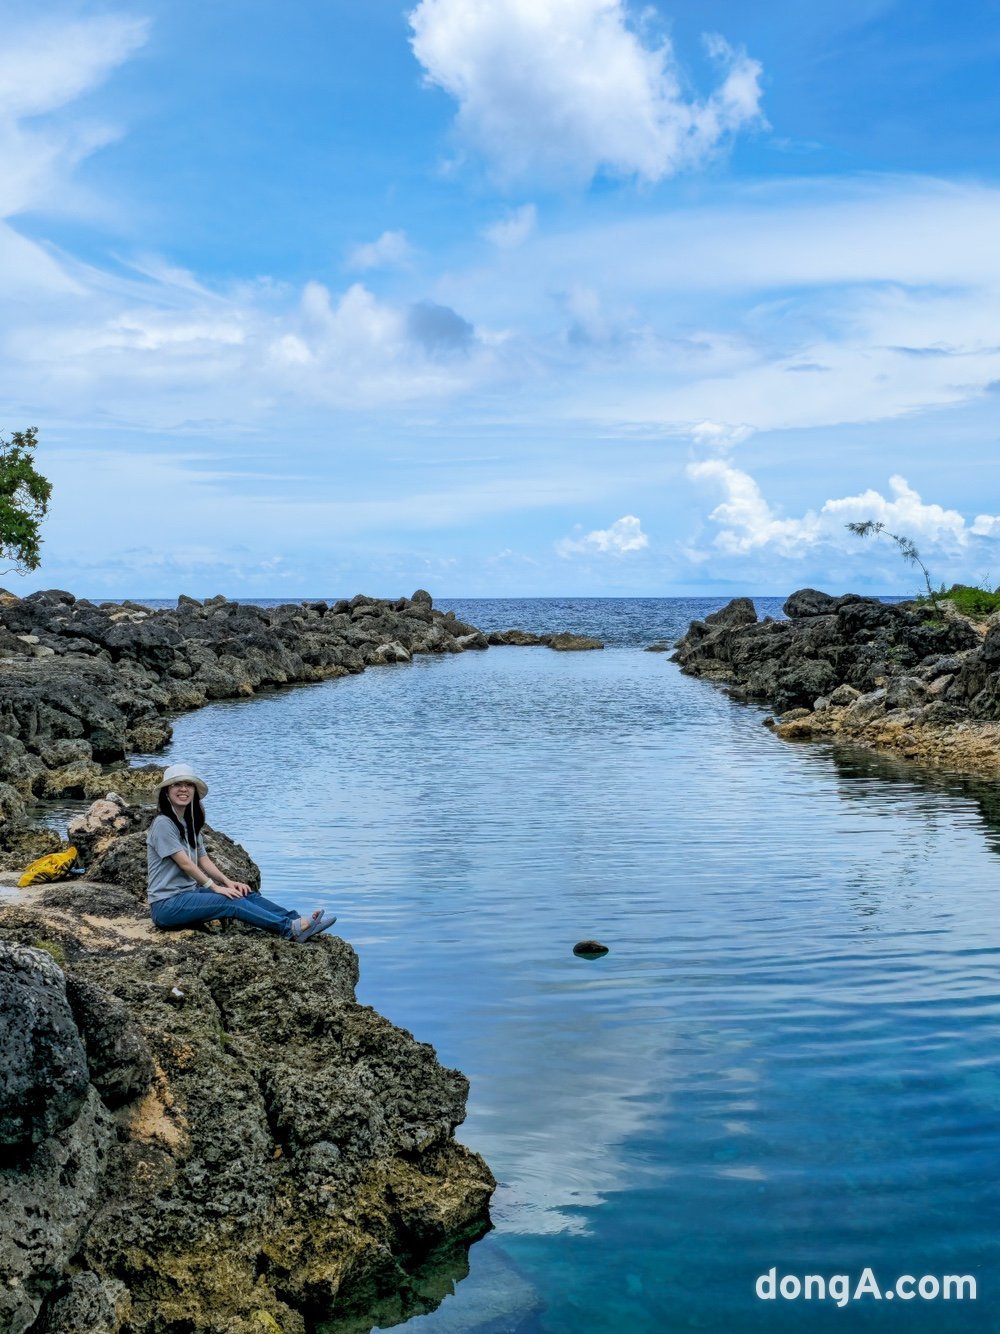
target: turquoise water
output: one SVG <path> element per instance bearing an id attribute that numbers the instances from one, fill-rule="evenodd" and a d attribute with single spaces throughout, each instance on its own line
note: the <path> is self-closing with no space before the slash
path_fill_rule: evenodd
<path id="1" fill-rule="evenodd" d="M 427 1042 L 473 1081 L 463 1140 L 486 1156 L 498 1179 L 493 1232 L 470 1251 L 471 1272 L 435 1311 L 407 1322 L 408 1334 L 702 1331 L 827 1330 L 983 1331 L 1000 1329 L 996 1305 L 1000 1090 L 997 902 L 1000 806 L 990 786 L 938 778 L 870 758 L 777 741 L 761 724 L 764 711 L 736 704 L 641 645 L 677 634 L 718 601 L 554 601 L 449 603 L 480 627 L 567 628 L 600 633 L 610 647 L 588 654 L 505 648 L 370 670 L 360 676 L 206 709 L 177 721 L 170 757 L 188 759 L 210 776 L 209 820 L 244 843 L 261 864 L 267 893 L 294 906 L 331 905 L 361 960 L 360 997 Z M 781 1275 L 859 1275 L 867 1265 L 885 1287 L 899 1275 L 975 1275 L 978 1301 L 758 1301 L 754 1279 L 774 1266 Z M 589 936 L 610 946 L 602 960 L 576 959 L 571 946 Z"/>

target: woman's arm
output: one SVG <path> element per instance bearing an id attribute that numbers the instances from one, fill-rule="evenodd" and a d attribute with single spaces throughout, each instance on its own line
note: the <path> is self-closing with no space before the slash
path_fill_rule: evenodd
<path id="1" fill-rule="evenodd" d="M 207 876 L 214 882 L 212 888 L 219 892 L 225 892 L 225 890 L 234 890 L 238 893 L 227 895 L 231 897 L 238 897 L 247 895 L 251 893 L 251 887 L 243 882 L 235 882 L 225 875 L 205 853 L 198 860 L 198 865 Z"/>
<path id="2" fill-rule="evenodd" d="M 184 873 L 188 875 L 204 890 L 210 890 L 228 898 L 242 898 L 245 892 L 249 892 L 249 887 L 237 886 L 234 882 L 229 882 L 206 856 L 200 858 L 198 865 L 183 850 L 170 854 L 171 858 Z M 216 882 L 215 876 L 226 882 L 222 885 Z M 204 863 L 209 864 L 201 870 Z"/>

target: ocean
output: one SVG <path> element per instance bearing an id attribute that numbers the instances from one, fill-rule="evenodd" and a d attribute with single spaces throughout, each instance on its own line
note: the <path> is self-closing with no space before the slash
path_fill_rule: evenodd
<path id="1" fill-rule="evenodd" d="M 408 1334 L 643 1334 L 801 1330 L 996 1331 L 1000 1105 L 997 905 L 1000 802 L 992 785 L 818 744 L 784 744 L 762 726 L 765 709 L 738 704 L 643 646 L 682 634 L 690 619 L 723 605 L 721 599 L 440 600 L 479 628 L 569 629 L 603 638 L 604 651 L 563 654 L 543 648 L 499 648 L 370 669 L 358 676 L 214 705 L 178 719 L 166 761 L 188 760 L 210 779 L 209 821 L 244 844 L 262 867 L 265 893 L 296 908 L 330 907 L 361 960 L 359 998 L 436 1048 L 440 1060 L 471 1077 L 468 1117 L 458 1136 L 487 1159 L 499 1180 L 490 1234 L 426 1274 L 417 1306 L 323 1327 L 330 1334 L 404 1324 Z M 974 1277 L 978 1299 L 944 1296 L 946 1276 Z M 601 959 L 579 959 L 572 945 L 592 937 L 609 947 Z M 780 615 L 781 600 L 756 599 L 760 614 Z"/>

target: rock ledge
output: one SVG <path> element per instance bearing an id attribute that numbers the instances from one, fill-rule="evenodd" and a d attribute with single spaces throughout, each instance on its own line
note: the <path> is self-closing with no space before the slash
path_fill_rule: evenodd
<path id="1" fill-rule="evenodd" d="M 783 607 L 788 620 L 758 619 L 750 599 L 737 599 L 703 621 L 693 621 L 672 656 L 684 672 L 722 683 L 735 698 L 768 703 L 778 715 L 767 723 L 785 740 L 825 738 L 895 754 L 961 772 L 995 775 L 1000 771 L 1000 617 L 979 624 L 958 613 L 952 604 L 886 603 L 851 593 L 838 597 L 806 588 L 791 595 Z"/>
<path id="2" fill-rule="evenodd" d="M 345 941 L 325 936 L 301 946 L 235 925 L 222 932 L 158 932 L 146 914 L 136 844 L 147 816 L 109 801 L 94 813 L 92 835 L 105 829 L 104 863 L 118 883 L 84 879 L 0 893 L 0 1199 L 5 1225 L 0 1243 L 0 1327 L 9 1334 L 156 1334 L 172 1328 L 221 1334 L 303 1334 L 322 1318 L 365 1310 L 382 1294 L 393 1293 L 404 1310 L 425 1310 L 414 1270 L 443 1243 L 470 1242 L 488 1227 L 488 1203 L 495 1184 L 485 1162 L 455 1141 L 454 1130 L 464 1120 L 468 1081 L 438 1064 L 434 1051 L 355 1000 L 358 958 Z M 217 834 L 214 854 L 227 870 L 256 870 L 237 846 Z"/>

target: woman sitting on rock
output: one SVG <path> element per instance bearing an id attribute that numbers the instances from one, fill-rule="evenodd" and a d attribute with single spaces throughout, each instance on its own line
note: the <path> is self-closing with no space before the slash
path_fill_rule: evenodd
<path id="1" fill-rule="evenodd" d="M 331 926 L 337 918 L 319 908 L 305 918 L 266 899 L 245 883 L 232 881 L 209 859 L 201 833 L 205 820 L 201 799 L 207 795 L 208 786 L 187 764 L 174 764 L 167 769 L 157 790 L 159 812 L 150 824 L 147 839 L 148 895 L 152 920 L 161 929 L 190 927 L 211 919 L 234 918 L 300 943 Z"/>

